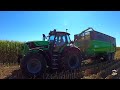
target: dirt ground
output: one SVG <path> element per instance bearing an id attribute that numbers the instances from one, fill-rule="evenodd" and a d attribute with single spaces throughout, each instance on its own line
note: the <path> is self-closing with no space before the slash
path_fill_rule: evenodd
<path id="1" fill-rule="evenodd" d="M 6 78 L 7 80 L 8 76 L 10 79 L 10 76 L 15 74 L 17 73 L 20 74 L 18 72 L 20 67 L 18 66 L 20 65 L 13 65 L 9 66 L 5 65 L 0 65 L 0 79 L 5 79 Z"/>
<path id="2" fill-rule="evenodd" d="M 117 80 L 120 76 L 120 66 L 119 68 L 120 64 L 120 60 L 117 60 L 115 63 L 114 61 L 107 63 L 103 63 L 97 66 L 97 67 L 93 65 L 90 65 L 89 69 L 88 67 L 86 68 L 85 66 L 85 70 L 82 71 L 82 72 L 83 77 L 81 77 L 83 78 L 79 77 L 80 80 L 80 78 L 83 79 L 103 79 L 101 76 L 102 74 L 102 77 L 104 73 L 105 75 L 104 79 L 115 79 L 117 78 Z M 18 64 L 14 65 L 16 64 L 12 65 L 6 65 L 0 64 L 0 79 L 28 79 L 26 78 L 22 75 L 21 69 L 20 71 L 20 66 Z M 113 76 L 112 74 L 112 70 L 116 69 L 115 70 L 117 71 L 113 72 Z M 77 74 L 79 75 L 78 76 L 82 75 L 81 74 L 81 72 Z M 91 62 L 89 59 L 87 63 L 90 63 Z M 67 75 L 68 77 L 71 75 Z M 103 74 L 100 73 L 102 72 Z"/>

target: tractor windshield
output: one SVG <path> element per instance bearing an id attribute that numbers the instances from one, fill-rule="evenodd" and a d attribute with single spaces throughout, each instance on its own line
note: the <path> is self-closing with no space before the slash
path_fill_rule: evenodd
<path id="1" fill-rule="evenodd" d="M 56 32 L 55 34 L 53 33 L 49 34 L 49 39 L 47 40 L 51 43 L 54 43 L 54 46 L 62 46 L 71 42 L 71 41 L 69 36 L 70 35 L 65 32 Z"/>
<path id="2" fill-rule="evenodd" d="M 64 35 L 58 35 L 60 36 L 56 36 L 55 41 L 56 46 L 61 46 L 65 44 L 66 43 L 66 39 Z"/>
<path id="3" fill-rule="evenodd" d="M 53 43 L 55 39 L 55 45 L 57 46 L 61 46 L 65 44 L 67 42 L 66 37 L 65 35 L 57 35 L 55 38 L 55 35 L 51 35 L 49 38 L 49 42 L 52 43 Z"/>

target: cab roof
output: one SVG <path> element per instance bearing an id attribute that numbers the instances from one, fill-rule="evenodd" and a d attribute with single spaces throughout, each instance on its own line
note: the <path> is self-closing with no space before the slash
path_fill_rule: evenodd
<path id="1" fill-rule="evenodd" d="M 50 31 L 49 35 L 54 35 L 56 33 L 57 35 L 61 35 L 64 34 L 62 35 L 66 34 L 70 35 L 70 33 L 61 31 Z"/>

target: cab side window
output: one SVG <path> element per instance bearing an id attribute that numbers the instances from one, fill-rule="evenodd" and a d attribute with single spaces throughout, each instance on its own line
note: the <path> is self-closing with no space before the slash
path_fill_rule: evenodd
<path id="1" fill-rule="evenodd" d="M 70 43 L 70 39 L 68 35 L 67 36 L 67 42 Z"/>
<path id="2" fill-rule="evenodd" d="M 64 42 L 66 42 L 65 36 L 62 37 Z"/>

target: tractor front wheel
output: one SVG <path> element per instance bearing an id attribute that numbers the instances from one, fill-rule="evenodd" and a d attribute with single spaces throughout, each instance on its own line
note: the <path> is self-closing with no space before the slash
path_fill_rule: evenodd
<path id="1" fill-rule="evenodd" d="M 46 61 L 43 55 L 41 54 L 34 54 L 33 53 L 26 55 L 22 60 L 20 66 L 23 74 L 28 77 L 38 77 L 42 75 L 46 70 Z"/>

